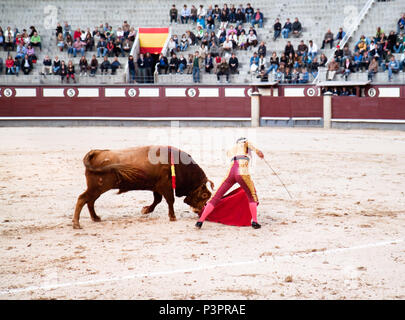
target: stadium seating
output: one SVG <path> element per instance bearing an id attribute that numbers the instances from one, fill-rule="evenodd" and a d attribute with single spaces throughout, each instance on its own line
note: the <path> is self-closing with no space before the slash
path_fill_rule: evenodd
<path id="1" fill-rule="evenodd" d="M 72 28 L 80 27 L 84 29 L 91 28 L 107 22 L 116 29 L 126 19 L 131 26 L 138 27 L 160 27 L 169 25 L 169 9 L 173 3 L 180 9 L 185 1 L 176 1 L 140 0 L 132 2 L 126 1 L 84 0 L 78 4 L 65 0 L 60 0 L 51 2 L 43 0 L 33 0 L 28 3 L 23 0 L 0 2 L 1 18 L 1 25 L 4 29 L 8 26 L 21 30 L 32 25 L 36 27 L 42 39 L 43 49 L 38 55 L 38 62 L 32 73 L 27 76 L 21 74 L 20 77 L 0 75 L 0 83 L 5 84 L 19 83 L 36 84 L 44 83 L 55 84 L 60 83 L 60 76 L 40 76 L 44 56 L 48 55 L 52 58 L 57 54 L 61 60 L 69 61 L 66 51 L 60 53 L 56 46 L 55 28 L 57 22 L 68 21 Z M 273 43 L 273 26 L 275 18 L 279 18 L 283 25 L 287 16 L 292 20 L 297 16 L 301 22 L 304 29 L 300 38 L 288 38 L 296 48 L 300 40 L 307 42 L 312 39 L 320 49 L 325 32 L 329 27 L 335 35 L 339 27 L 345 27 L 366 2 L 366 0 L 304 0 L 281 0 L 275 1 L 261 0 L 240 2 L 244 4 L 250 2 L 254 8 L 260 8 L 264 15 L 264 28 L 257 29 L 259 41 L 265 41 L 268 52 L 276 51 L 279 55 L 284 49 L 287 40 L 280 38 Z M 399 14 L 404 9 L 400 0 L 394 0 L 387 2 L 375 2 L 374 4 L 349 43 L 352 48 L 361 34 L 372 36 L 379 25 L 386 31 L 395 30 Z M 122 83 L 124 79 L 124 70 L 127 59 L 119 57 L 123 69 L 117 71 L 116 75 L 101 76 L 99 73 L 95 78 L 83 77 L 78 77 L 78 82 L 82 84 L 107 84 Z M 240 74 L 231 76 L 231 83 L 245 83 L 254 80 L 248 73 L 249 60 L 254 51 L 238 51 L 236 52 L 240 65 Z M 159 83 L 192 83 L 191 75 L 177 75 L 161 75 L 157 78 Z M 197 25 L 177 23 L 171 25 L 173 34 L 181 35 L 188 29 L 195 30 Z M 202 5 L 206 8 L 211 4 L 222 6 L 224 2 L 230 4 L 234 2 L 224 1 L 217 2 L 201 0 L 196 2 L 186 1 L 189 4 Z M 204 84 L 216 83 L 216 76 L 201 71 L 201 79 Z M 376 74 L 375 82 L 387 82 L 387 77 L 386 73 Z M 366 73 L 356 73 L 349 76 L 354 79 L 366 77 Z M 394 81 L 405 81 L 402 72 L 394 76 Z M 193 53 L 196 48 L 191 46 L 184 54 Z M 328 56 L 333 52 L 329 48 L 322 51 Z M 7 53 L 1 50 L 0 55 L 5 61 Z M 80 58 L 72 59 L 77 67 Z M 94 52 L 86 54 L 88 61 Z"/>

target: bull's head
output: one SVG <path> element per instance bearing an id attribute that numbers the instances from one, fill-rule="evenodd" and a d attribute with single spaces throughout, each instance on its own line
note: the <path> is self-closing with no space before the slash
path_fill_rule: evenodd
<path id="1" fill-rule="evenodd" d="M 184 200 L 184 202 L 192 207 L 194 212 L 197 213 L 201 212 L 208 200 L 210 199 L 211 195 L 211 191 L 207 188 L 206 183 L 205 183 L 193 191 L 189 193 Z M 214 185 L 212 181 L 208 180 L 207 182 L 210 182 L 211 188 L 212 190 L 214 187 Z"/>

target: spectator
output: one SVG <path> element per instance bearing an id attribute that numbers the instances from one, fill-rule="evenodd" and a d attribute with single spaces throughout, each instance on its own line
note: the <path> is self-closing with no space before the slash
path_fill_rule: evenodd
<path id="1" fill-rule="evenodd" d="M 65 41 L 65 45 L 67 49 L 68 56 L 71 55 L 73 55 L 73 39 L 70 35 L 70 34 L 66 37 Z"/>
<path id="2" fill-rule="evenodd" d="M 245 10 L 245 15 L 246 21 L 250 22 L 252 19 L 254 15 L 254 10 L 250 3 L 247 3 L 247 6 Z"/>
<path id="3" fill-rule="evenodd" d="M 308 49 L 309 50 L 307 45 L 305 44 L 303 40 L 301 40 L 299 46 L 298 44 L 297 52 L 298 56 L 306 57 L 308 53 Z"/>
<path id="4" fill-rule="evenodd" d="M 238 8 L 235 15 L 236 24 L 236 28 L 240 27 L 238 26 L 241 25 L 242 25 L 245 20 L 245 15 L 242 11 L 241 8 Z"/>
<path id="5" fill-rule="evenodd" d="M 67 68 L 67 73 L 66 78 L 67 83 L 69 83 L 69 79 L 71 78 L 74 82 L 75 83 L 76 83 L 75 74 L 75 68 L 72 61 L 70 60 L 69 60 Z"/>
<path id="6" fill-rule="evenodd" d="M 67 75 L 67 65 L 66 67 L 65 62 L 63 59 L 61 62 L 59 73 L 61 77 L 61 82 L 62 84 L 64 79 Z"/>
<path id="7" fill-rule="evenodd" d="M 270 56 L 270 66 L 266 72 L 266 74 L 267 74 L 273 71 L 275 74 L 279 66 L 279 59 L 276 52 L 275 51 L 272 54 L 271 58 Z"/>
<path id="8" fill-rule="evenodd" d="M 333 58 L 332 58 L 328 66 L 327 79 L 328 80 L 333 80 L 334 77 L 336 73 L 339 69 L 339 65 L 337 61 Z"/>
<path id="9" fill-rule="evenodd" d="M 94 54 L 90 62 L 90 77 L 94 77 L 97 71 L 98 67 L 98 60 L 97 60 L 95 55 Z M 130 68 L 130 63 L 129 66 Z"/>
<path id="10" fill-rule="evenodd" d="M 279 18 L 277 18 L 273 27 L 274 31 L 274 35 L 273 39 L 275 42 L 277 38 L 280 37 L 281 32 L 282 28 L 282 26 L 280 22 Z"/>
<path id="11" fill-rule="evenodd" d="M 339 30 L 336 36 L 336 42 L 337 40 L 339 44 L 342 41 L 346 34 L 343 30 L 343 28 L 339 28 Z"/>
<path id="12" fill-rule="evenodd" d="M 169 63 L 169 67 L 168 69 L 169 73 L 177 73 L 178 68 L 178 64 L 179 62 L 177 57 L 175 53 L 173 53 L 171 59 Z"/>
<path id="13" fill-rule="evenodd" d="M 57 46 L 61 52 L 62 52 L 65 46 L 64 38 L 63 37 L 63 33 L 59 33 L 57 37 Z"/>
<path id="14" fill-rule="evenodd" d="M 65 21 L 63 29 L 65 39 L 68 35 L 71 35 L 71 27 L 68 23 L 68 22 Z"/>
<path id="15" fill-rule="evenodd" d="M 221 28 L 226 28 L 228 24 L 228 15 L 226 11 L 227 10 L 221 10 L 220 19 L 220 28 L 223 29 Z"/>
<path id="16" fill-rule="evenodd" d="M 259 55 L 259 65 L 258 63 L 259 69 L 258 67 L 259 71 L 260 71 L 265 69 L 266 67 L 266 60 L 264 56 L 263 55 Z"/>
<path id="17" fill-rule="evenodd" d="M 370 58 L 368 54 L 366 53 L 364 53 L 361 60 L 361 64 L 360 66 L 363 72 L 363 69 L 366 70 L 368 69 L 370 62 Z"/>
<path id="18" fill-rule="evenodd" d="M 122 51 L 123 49 L 123 52 L 129 55 L 131 50 L 131 45 L 128 39 L 126 39 L 123 44 Z"/>
<path id="19" fill-rule="evenodd" d="M 287 19 L 282 30 L 282 35 L 284 39 L 288 38 L 289 34 L 292 30 L 292 23 L 291 23 L 289 18 L 287 18 Z"/>
<path id="20" fill-rule="evenodd" d="M 320 59 L 319 66 L 321 67 L 325 67 L 328 59 L 327 58 L 325 54 L 323 52 L 320 57 Z"/>
<path id="21" fill-rule="evenodd" d="M 3 70 L 3 60 L 0 56 L 0 74 L 2 74 Z"/>
<path id="22" fill-rule="evenodd" d="M 256 78 L 260 79 L 260 82 L 268 82 L 269 78 L 268 80 L 268 76 L 266 72 L 264 71 L 266 70 L 261 70 L 261 71 L 259 75 L 258 74 Z"/>
<path id="23" fill-rule="evenodd" d="M 390 61 L 388 64 L 388 81 L 391 82 L 392 80 L 393 73 L 395 73 L 395 74 L 399 72 L 399 63 L 395 58 L 395 56 L 391 56 Z"/>
<path id="24" fill-rule="evenodd" d="M 297 17 L 296 16 L 294 23 L 292 25 L 292 33 L 295 37 L 299 37 L 301 34 L 302 30 L 302 26 Z"/>
<path id="25" fill-rule="evenodd" d="M 60 72 L 61 62 L 58 57 L 59 56 L 55 56 L 55 57 L 53 61 L 53 66 L 52 71 L 54 75 L 60 75 Z"/>
<path id="26" fill-rule="evenodd" d="M 206 15 L 207 11 L 205 10 L 203 5 L 200 5 L 197 11 L 197 16 L 202 18 L 205 19 L 206 17 Z"/>
<path id="27" fill-rule="evenodd" d="M 20 75 L 19 74 L 19 72 L 21 67 L 21 63 L 20 61 L 22 60 L 15 58 L 14 61 L 14 68 L 16 76 Z M 32 66 L 32 61 L 31 64 Z"/>
<path id="28" fill-rule="evenodd" d="M 368 70 L 368 80 L 373 81 L 373 78 L 374 74 L 378 72 L 378 61 L 376 57 L 374 57 L 369 65 Z"/>
<path id="29" fill-rule="evenodd" d="M 250 72 L 253 73 L 257 72 L 259 67 L 259 59 L 260 59 L 256 52 L 255 51 L 253 55 L 250 59 Z"/>
<path id="30" fill-rule="evenodd" d="M 80 74 L 80 76 L 85 75 L 83 76 L 87 76 L 88 64 L 88 62 L 85 56 L 82 56 L 79 62 Z"/>
<path id="31" fill-rule="evenodd" d="M 17 58 L 20 59 L 24 57 L 27 53 L 27 48 L 20 43 L 17 48 L 16 55 Z"/>
<path id="32" fill-rule="evenodd" d="M 183 7 L 183 9 L 181 11 L 181 17 L 180 15 L 181 22 L 182 24 L 186 23 L 187 24 L 190 17 L 191 11 L 190 13 L 190 9 L 188 9 L 186 3 Z"/>
<path id="33" fill-rule="evenodd" d="M 147 83 L 153 83 L 152 67 L 153 63 L 153 58 L 152 58 L 150 53 L 148 51 L 145 56 L 145 65 L 146 79 Z"/>
<path id="34" fill-rule="evenodd" d="M 400 68 L 403 72 L 405 69 L 405 50 L 401 55 L 401 56 L 399 60 L 400 66 Z"/>
<path id="35" fill-rule="evenodd" d="M 134 83 L 136 75 L 135 66 L 134 60 L 132 55 L 129 55 L 128 60 L 129 79 L 130 84 L 131 83 Z"/>
<path id="36" fill-rule="evenodd" d="M 197 21 L 197 25 L 203 27 L 201 28 L 206 29 L 206 25 L 205 18 L 201 16 L 198 16 Z"/>
<path id="37" fill-rule="evenodd" d="M 13 74 L 17 73 L 16 72 L 14 65 L 14 60 L 11 55 L 8 55 L 8 56 L 5 63 L 6 69 L 5 68 L 6 75 Z"/>
<path id="38" fill-rule="evenodd" d="M 312 61 L 309 66 L 309 71 L 312 75 L 315 79 L 316 78 L 318 74 L 318 70 L 319 64 L 317 58 L 315 57 Z"/>
<path id="39" fill-rule="evenodd" d="M 258 52 L 257 50 L 259 56 L 263 55 L 261 56 L 266 57 L 266 53 L 267 49 L 264 42 L 262 40 L 258 48 Z"/>
<path id="40" fill-rule="evenodd" d="M 247 50 L 247 38 L 245 34 L 245 31 L 242 31 L 239 37 L 238 41 L 238 45 L 239 49 L 243 50 Z"/>
<path id="41" fill-rule="evenodd" d="M 188 45 L 188 40 L 186 36 L 186 34 L 183 34 L 180 41 L 180 51 L 185 51 L 187 49 Z"/>
<path id="42" fill-rule="evenodd" d="M 257 36 L 255 35 L 253 30 L 250 30 L 250 31 L 247 37 L 247 48 L 248 46 L 251 51 L 252 46 L 255 47 L 256 47 L 258 43 Z"/>
<path id="43" fill-rule="evenodd" d="M 108 57 L 112 57 L 114 54 L 115 46 L 112 40 L 108 41 L 106 48 L 107 48 L 107 53 Z"/>
<path id="44" fill-rule="evenodd" d="M 185 69 L 186 69 L 187 65 L 187 61 L 183 55 L 180 55 L 179 62 L 179 70 L 180 74 L 183 74 Z"/>
<path id="45" fill-rule="evenodd" d="M 115 75 L 116 74 L 116 70 L 120 68 L 121 66 L 120 62 L 119 61 L 117 56 L 115 56 L 113 62 L 111 64 L 111 75 Z"/>
<path id="46" fill-rule="evenodd" d="M 192 70 L 193 78 L 193 82 L 196 83 L 200 83 L 200 60 L 199 53 L 197 50 L 194 55 L 192 64 L 193 66 Z"/>
<path id="47" fill-rule="evenodd" d="M 205 71 L 208 73 L 210 73 L 214 66 L 213 65 L 213 59 L 210 53 L 208 53 L 208 54 L 205 58 Z"/>
<path id="48" fill-rule="evenodd" d="M 236 56 L 234 52 L 233 51 L 231 58 L 229 60 L 229 65 L 231 74 L 237 74 L 239 73 L 238 69 L 239 65 L 238 58 Z"/>
<path id="49" fill-rule="evenodd" d="M 295 53 L 294 47 L 292 46 L 291 41 L 288 41 L 286 46 L 284 52 L 287 57 L 291 54 L 290 53 L 294 55 Z"/>
<path id="50" fill-rule="evenodd" d="M 316 57 L 318 50 L 318 48 L 316 44 L 311 40 L 309 42 L 308 53 L 309 57 L 310 56 L 312 60 Z"/>
<path id="51" fill-rule="evenodd" d="M 92 36 L 90 32 L 87 32 L 84 42 L 85 44 L 85 50 L 88 51 L 93 51 L 94 45 L 95 41 L 94 43 L 94 38 Z"/>
<path id="52" fill-rule="evenodd" d="M 353 61 L 354 67 L 357 73 L 358 71 L 359 73 L 362 63 L 363 56 L 358 52 L 356 52 L 353 58 Z"/>
<path id="53" fill-rule="evenodd" d="M 178 11 L 174 3 L 172 6 L 172 7 L 169 12 L 170 19 L 170 23 L 171 25 L 173 21 L 174 22 L 177 24 L 177 21 Z"/>
<path id="54" fill-rule="evenodd" d="M 197 10 L 195 6 L 193 4 L 190 9 L 190 20 L 192 20 L 194 24 L 197 22 Z"/>
<path id="55" fill-rule="evenodd" d="M 221 62 L 217 67 L 217 82 L 220 83 L 220 76 L 225 74 L 227 83 L 229 83 L 229 75 L 230 73 L 229 64 L 227 63 L 225 58 L 222 58 Z"/>
<path id="56" fill-rule="evenodd" d="M 212 16 L 208 16 L 206 22 L 206 24 L 207 32 L 214 31 L 215 29 L 215 22 Z"/>
<path id="57" fill-rule="evenodd" d="M 193 61 L 194 57 L 193 54 L 188 54 L 187 64 L 186 71 L 187 74 L 192 74 L 193 72 Z"/>
<path id="58" fill-rule="evenodd" d="M 161 73 L 167 74 L 169 66 L 168 59 L 161 53 L 159 57 L 158 66 L 158 68 L 157 69 L 159 74 L 163 74 Z"/>
<path id="59" fill-rule="evenodd" d="M 101 38 L 97 45 L 97 57 L 101 57 L 100 56 L 101 53 L 103 57 L 105 57 L 108 51 L 107 48 L 107 44 L 104 38 Z"/>
<path id="60" fill-rule="evenodd" d="M 341 63 L 342 65 L 343 59 L 343 51 L 340 47 L 340 45 L 337 45 L 336 48 L 336 50 L 334 54 L 334 58 L 337 63 Z"/>
<path id="61" fill-rule="evenodd" d="M 41 38 L 36 31 L 35 31 L 33 35 L 30 40 L 31 45 L 35 47 L 39 47 L 40 49 L 40 51 L 42 51 L 41 40 Z"/>
<path id="62" fill-rule="evenodd" d="M 76 57 L 78 51 L 79 52 L 81 53 L 81 56 L 84 56 L 85 54 L 85 47 L 86 43 L 81 41 L 81 39 L 80 38 L 76 38 L 75 42 L 73 44 L 73 57 Z"/>
<path id="63" fill-rule="evenodd" d="M 210 48 L 210 52 L 212 56 L 212 57 L 216 57 L 219 56 L 220 49 L 219 49 L 214 40 L 213 41 L 212 39 Z"/>
<path id="64" fill-rule="evenodd" d="M 220 50 L 220 55 L 223 56 L 223 54 L 227 52 L 230 53 L 232 52 L 233 46 L 232 42 L 229 39 L 229 37 L 227 37 Z"/>
<path id="65" fill-rule="evenodd" d="M 122 57 L 125 57 L 124 51 L 122 47 L 122 42 L 120 40 L 116 39 L 114 45 L 114 54 L 117 58 L 121 54 Z"/>
<path id="66" fill-rule="evenodd" d="M 107 75 L 108 73 L 108 69 L 112 68 L 111 67 L 111 65 L 110 61 L 109 61 L 107 56 L 104 56 L 104 59 L 100 66 L 101 74 L 102 75 Z"/>
<path id="67" fill-rule="evenodd" d="M 43 61 L 42 75 L 50 75 L 52 72 L 52 61 L 48 55 L 46 55 Z M 62 34 L 61 32 L 60 34 Z"/>
<path id="68" fill-rule="evenodd" d="M 353 65 L 350 59 L 351 58 L 346 58 L 343 65 L 344 70 L 342 75 L 345 79 L 346 82 L 348 80 L 348 76 L 353 72 Z"/>
<path id="69" fill-rule="evenodd" d="M 333 47 L 334 41 L 334 36 L 330 29 L 328 29 L 328 30 L 325 34 L 321 49 L 324 49 L 326 44 L 330 43 L 330 49 L 334 48 Z"/>
<path id="70" fill-rule="evenodd" d="M 252 16 L 251 21 L 252 26 L 254 27 L 255 24 L 259 24 L 259 28 L 263 28 L 263 22 L 264 20 L 263 13 L 261 13 L 259 8 L 257 8 L 256 11 L 256 13 Z"/>

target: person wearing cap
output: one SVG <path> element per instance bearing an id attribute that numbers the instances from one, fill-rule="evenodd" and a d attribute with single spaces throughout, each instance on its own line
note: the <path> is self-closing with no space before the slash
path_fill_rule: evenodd
<path id="1" fill-rule="evenodd" d="M 201 228 L 204 221 L 220 201 L 223 195 L 237 182 L 244 190 L 249 200 L 249 207 L 252 219 L 251 225 L 255 229 L 262 227 L 257 221 L 257 206 L 259 202 L 254 185 L 249 173 L 249 161 L 251 157 L 251 152 L 254 151 L 260 158 L 264 158 L 263 152 L 253 146 L 246 138 L 242 137 L 237 140 L 235 145 L 228 151 L 227 156 L 231 158 L 231 166 L 226 177 L 218 189 L 209 202 L 208 202 L 195 226 L 199 229 Z"/>

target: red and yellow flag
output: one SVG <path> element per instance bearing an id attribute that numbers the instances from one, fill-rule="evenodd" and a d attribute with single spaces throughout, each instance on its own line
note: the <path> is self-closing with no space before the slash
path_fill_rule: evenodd
<path id="1" fill-rule="evenodd" d="M 172 183 L 172 187 L 174 191 L 176 188 L 176 178 L 175 171 L 174 158 L 172 150 L 171 153 L 171 169 Z"/>
<path id="2" fill-rule="evenodd" d="M 152 54 L 160 54 L 169 34 L 169 28 L 139 28 L 140 53 L 144 54 L 148 52 Z"/>

